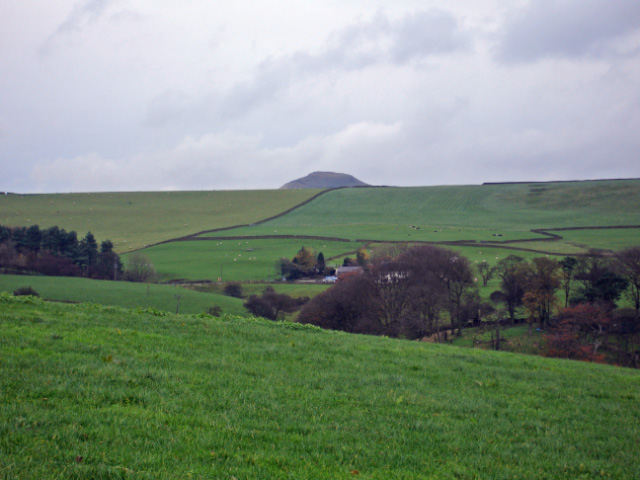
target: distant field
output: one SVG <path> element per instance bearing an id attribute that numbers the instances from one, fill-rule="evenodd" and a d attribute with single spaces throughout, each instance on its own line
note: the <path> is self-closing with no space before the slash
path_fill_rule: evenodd
<path id="1" fill-rule="evenodd" d="M 327 237 L 337 237 L 352 240 L 372 240 L 403 241 L 407 242 L 418 241 L 441 242 L 445 241 L 474 240 L 479 241 L 514 240 L 537 238 L 546 238 L 542 235 L 534 233 L 527 230 L 508 230 L 501 228 L 456 227 L 424 224 L 415 225 L 407 223 L 403 224 L 373 223 L 369 224 L 356 222 L 350 223 L 338 223 L 327 225 L 315 225 L 309 224 L 299 225 L 281 225 L 277 226 L 267 222 L 266 224 L 235 229 L 223 232 L 214 232 L 201 235 L 205 237 L 219 237 L 227 235 L 240 236 L 287 235 L 305 235 Z M 500 238 L 494 235 L 501 234 Z"/>
<path id="2" fill-rule="evenodd" d="M 131 308 L 139 307 L 144 308 L 150 307 L 160 310 L 172 312 L 176 311 L 177 302 L 176 295 L 180 295 L 180 312 L 194 314 L 203 312 L 210 306 L 219 305 L 225 313 L 241 315 L 246 314 L 241 300 L 222 295 L 210 293 L 204 293 L 166 285 L 150 284 L 149 289 L 149 296 L 147 296 L 147 285 L 142 283 L 117 282 L 66 277 L 27 276 L 13 275 L 0 275 L 0 291 L 12 292 L 21 287 L 30 286 L 36 290 L 42 298 L 70 302 L 87 302 Z"/>
<path id="3" fill-rule="evenodd" d="M 132 192 L 20 195 L 0 195 L 0 224 L 11 226 L 27 226 L 36 224 L 43 228 L 56 225 L 67 230 L 76 230 L 81 237 L 90 231 L 100 240 L 111 239 L 116 245 L 116 250 L 121 253 L 165 240 L 183 236 L 210 229 L 253 223 L 278 214 L 308 199 L 321 190 L 264 190 L 260 191 L 193 191 L 171 192 Z"/>
<path id="4" fill-rule="evenodd" d="M 495 479 L 552 480 L 596 479 L 637 480 L 640 476 L 637 444 L 640 437 L 640 373 L 633 369 L 325 331 L 300 325 L 238 318 L 157 317 L 118 309 L 43 303 L 23 304 L 21 300 L 0 295 L 0 477 L 7 479 L 235 479 L 288 479 L 341 480 Z"/>
<path id="5" fill-rule="evenodd" d="M 327 284 L 299 284 L 285 282 L 281 283 L 273 283 L 269 284 L 255 283 L 246 283 L 242 284 L 243 296 L 247 297 L 251 295 L 259 295 L 263 293 L 264 289 L 268 286 L 272 288 L 279 293 L 283 293 L 295 298 L 306 297 L 311 298 L 331 287 Z M 224 284 L 204 284 L 191 286 L 187 287 L 196 291 L 223 294 Z"/>
<path id="6" fill-rule="evenodd" d="M 287 215 L 253 228 L 242 231 L 289 233 L 294 230 L 297 234 L 331 235 L 349 238 L 367 238 L 385 240 L 495 240 L 493 233 L 503 233 L 502 240 L 536 237 L 528 231 L 535 228 L 554 228 L 583 226 L 640 225 L 640 180 L 616 181 L 504 185 L 421 187 L 409 188 L 365 188 L 337 190 L 326 194 Z M 410 225 L 422 228 L 413 230 Z"/>
<path id="7" fill-rule="evenodd" d="M 276 271 L 276 263 L 281 257 L 293 258 L 302 246 L 324 253 L 326 259 L 335 255 L 357 250 L 362 245 L 354 242 L 336 242 L 320 240 L 292 239 L 269 240 L 265 239 L 245 239 L 247 240 L 193 241 L 175 242 L 155 246 L 142 251 L 155 266 L 163 280 L 180 279 L 216 281 L 219 277 L 224 281 L 253 280 L 272 280 L 280 278 L 280 273 Z M 122 259 L 126 263 L 127 255 Z"/>
<path id="8" fill-rule="evenodd" d="M 237 236 L 317 236 L 344 239 L 349 242 L 327 242 L 323 240 L 255 239 L 176 242 L 144 249 L 163 279 L 218 280 L 272 280 L 276 278 L 275 263 L 282 256 L 291 258 L 303 244 L 323 252 L 326 258 L 355 250 L 361 245 L 355 241 L 499 242 L 548 238 L 530 229 L 596 226 L 640 225 L 640 180 L 615 181 L 389 188 L 354 188 L 331 191 L 283 216 L 261 224 L 206 234 L 210 238 Z M 211 229 L 254 223 L 278 214 L 313 197 L 319 190 L 271 190 L 265 191 L 119 193 L 0 196 L 0 223 L 12 225 L 38 224 L 42 227 L 55 224 L 83 235 L 90 229 L 100 240 L 111 237 L 121 254 L 148 245 Z M 506 244 L 511 247 L 567 255 L 581 254 L 592 248 L 615 250 L 640 243 L 640 229 L 608 229 L 600 230 L 557 231 L 564 239 L 557 242 L 527 242 Z M 463 250 L 476 261 L 479 246 Z M 526 258 L 545 254 L 520 252 Z M 504 249 L 501 253 L 506 256 L 517 251 Z"/>
<path id="9" fill-rule="evenodd" d="M 553 232 L 562 236 L 563 240 L 560 242 L 579 249 L 587 249 L 592 248 L 618 250 L 629 247 L 640 245 L 640 229 L 612 229 L 590 230 L 574 230 Z"/>

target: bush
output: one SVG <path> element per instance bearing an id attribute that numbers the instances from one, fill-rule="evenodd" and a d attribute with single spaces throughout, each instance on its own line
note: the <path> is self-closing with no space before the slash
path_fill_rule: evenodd
<path id="1" fill-rule="evenodd" d="M 254 315 L 266 318 L 272 320 L 277 320 L 281 313 L 292 313 L 309 301 L 308 297 L 295 299 L 285 294 L 278 294 L 271 286 L 266 287 L 261 296 L 251 295 L 248 300 L 244 305 L 247 310 Z"/>
<path id="2" fill-rule="evenodd" d="M 205 310 L 205 313 L 216 317 L 220 317 L 222 314 L 222 309 L 221 307 L 217 305 L 213 305 Z"/>
<path id="3" fill-rule="evenodd" d="M 230 282 L 225 285 L 224 290 L 223 290 L 225 295 L 237 298 L 243 298 L 242 284 L 235 282 Z"/>
<path id="4" fill-rule="evenodd" d="M 14 297 L 15 296 L 28 296 L 26 295 L 34 296 L 38 297 L 40 295 L 30 286 L 28 287 L 23 287 L 19 288 L 13 292 Z"/>

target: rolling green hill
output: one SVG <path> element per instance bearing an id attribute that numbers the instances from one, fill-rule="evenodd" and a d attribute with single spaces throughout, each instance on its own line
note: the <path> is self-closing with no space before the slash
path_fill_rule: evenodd
<path id="1" fill-rule="evenodd" d="M 619 181 L 455 186 L 400 188 L 362 188 L 331 191 L 289 214 L 257 226 L 228 231 L 224 235 L 244 235 L 287 234 L 333 236 L 351 239 L 422 241 L 476 240 L 481 241 L 518 240 L 543 236 L 531 233 L 530 229 L 625 225 L 640 225 L 640 180 Z M 222 235 L 213 233 L 206 236 Z"/>
<path id="2" fill-rule="evenodd" d="M 553 230 L 564 239 L 548 242 L 549 236 L 530 230 L 640 225 L 640 180 L 617 180 L 608 181 L 393 188 L 349 188 L 330 191 L 283 215 L 278 215 L 312 198 L 319 190 L 275 190 L 271 191 L 124 193 L 0 196 L 0 223 L 11 225 L 57 225 L 83 234 L 90 229 L 99 239 L 111 238 L 120 253 L 172 239 L 188 237 L 202 231 L 246 224 L 252 226 L 201 234 L 210 241 L 171 242 L 145 249 L 163 279 L 262 280 L 273 278 L 275 262 L 282 256 L 292 257 L 302 244 L 322 251 L 329 238 L 336 239 L 322 252 L 328 257 L 352 252 L 366 241 L 392 241 L 463 242 L 489 250 L 485 243 L 516 242 L 504 244 L 513 249 L 532 250 L 526 256 L 544 254 L 573 255 L 586 253 L 590 247 L 613 250 L 639 244 L 640 229 Z M 254 255 L 240 247 L 232 247 L 234 242 L 249 242 Z M 460 246 L 468 254 L 476 247 Z M 314 240 L 304 239 L 300 236 L 326 237 Z M 505 255 L 515 250 L 504 250 Z"/>
<path id="3" fill-rule="evenodd" d="M 82 237 L 90 230 L 99 240 L 110 239 L 116 244 L 116 251 L 121 253 L 173 238 L 189 235 L 200 231 L 256 222 L 278 214 L 301 203 L 320 192 L 320 190 L 265 190 L 261 191 L 193 191 L 171 192 L 125 192 L 27 195 L 0 195 L 0 224 L 10 226 L 28 226 L 36 224 L 43 228 L 56 225 L 67 230 L 75 230 Z"/>
<path id="4" fill-rule="evenodd" d="M 138 314 L 121 308 L 51 304 L 33 298 L 0 295 L 0 477 L 8 479 L 86 479 L 262 478 L 277 479 L 502 479 L 637 479 L 640 475 L 637 443 L 640 436 L 640 372 L 607 366 L 323 331 L 312 327 L 248 319 Z"/>

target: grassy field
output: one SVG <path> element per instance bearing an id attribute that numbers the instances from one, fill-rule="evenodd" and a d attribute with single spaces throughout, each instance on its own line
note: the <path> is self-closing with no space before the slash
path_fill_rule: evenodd
<path id="1" fill-rule="evenodd" d="M 534 228 L 555 228 L 585 226 L 640 225 L 640 180 L 616 181 L 501 185 L 347 189 L 330 192 L 289 214 L 256 227 L 234 230 L 233 234 L 261 235 L 276 232 L 280 234 L 329 235 L 352 239 L 447 241 L 456 240 L 510 240 L 537 237 L 529 231 Z M 493 233 L 504 235 L 494 238 Z"/>
<path id="2" fill-rule="evenodd" d="M 11 226 L 27 226 L 36 224 L 43 228 L 56 225 L 67 230 L 75 230 L 82 237 L 90 230 L 99 240 L 111 239 L 116 245 L 116 250 L 120 253 L 169 239 L 183 236 L 206 230 L 256 222 L 278 214 L 308 199 L 321 190 L 265 190 L 261 191 L 207 191 L 99 193 L 22 195 L 0 195 L 0 224 Z"/>
<path id="3" fill-rule="evenodd" d="M 357 188 L 332 191 L 283 216 L 259 225 L 206 234 L 210 237 L 282 235 L 305 235 L 342 238 L 351 242 L 328 242 L 321 240 L 256 239 L 177 242 L 148 248 L 144 251 L 155 265 L 162 279 L 218 280 L 272 280 L 276 276 L 274 264 L 282 255 L 291 258 L 303 243 L 322 252 L 328 257 L 352 251 L 360 246 L 355 240 L 451 242 L 456 240 L 486 242 L 546 238 L 529 230 L 536 228 L 560 228 L 589 226 L 640 225 L 640 180 L 617 181 L 398 188 Z M 9 195 L 0 197 L 0 223 L 12 225 L 38 224 L 42 227 L 55 224 L 83 234 L 90 229 L 99 239 L 112 238 L 119 252 L 124 253 L 142 246 L 210 229 L 257 222 L 299 204 L 318 192 L 305 190 L 267 191 L 112 193 L 44 195 Z M 618 249 L 640 243 L 640 229 L 559 230 L 564 239 L 557 242 L 529 242 L 510 244 L 511 247 L 546 251 L 564 255 L 584 254 L 589 248 Z M 482 246 L 458 248 L 474 261 L 482 258 L 477 251 L 490 250 L 499 257 L 514 253 L 529 258 L 543 254 L 503 250 Z"/>
<path id="4" fill-rule="evenodd" d="M 145 308 L 149 307 L 164 311 L 175 312 L 177 305 L 176 295 L 180 295 L 180 312 L 194 314 L 204 312 L 208 307 L 219 305 L 224 313 L 240 315 L 246 313 L 241 300 L 218 294 L 204 293 L 173 286 L 153 284 L 149 285 L 149 293 L 147 297 L 147 284 L 126 282 L 117 282 L 66 277 L 25 276 L 15 275 L 0 275 L 0 291 L 12 292 L 21 287 L 31 286 L 45 299 L 69 302 L 88 302 L 132 308 L 140 307 Z"/>
<path id="5" fill-rule="evenodd" d="M 175 242 L 155 246 L 142 251 L 155 266 L 162 279 L 216 280 L 220 278 L 224 281 L 255 280 L 270 281 L 281 277 L 280 272 L 276 270 L 276 263 L 281 257 L 293 258 L 302 246 L 322 252 L 327 260 L 333 256 L 357 250 L 362 244 L 351 242 L 337 242 L 321 240 L 295 239 L 281 239 L 277 240 L 261 239 L 244 239 L 246 240 L 194 241 Z M 122 259 L 126 263 L 127 255 Z"/>
<path id="6" fill-rule="evenodd" d="M 596 230 L 588 229 L 590 230 L 574 230 L 553 232 L 562 236 L 563 240 L 560 242 L 583 250 L 591 248 L 617 250 L 633 246 L 640 245 L 640 229 L 616 229 L 612 230 L 608 229 L 604 230 L 600 229 Z"/>
<path id="7" fill-rule="evenodd" d="M 529 334 L 529 325 L 518 325 L 511 327 L 500 327 L 501 350 L 508 352 L 524 353 L 534 355 L 541 355 L 543 343 L 544 342 L 542 333 L 536 329 L 537 325 L 534 325 L 532 332 Z M 463 329 L 461 337 L 451 337 L 451 344 L 460 347 L 492 349 L 491 342 L 496 333 L 487 328 L 479 332 L 477 328 Z M 474 340 L 476 343 L 474 347 Z"/>
<path id="8" fill-rule="evenodd" d="M 452 479 L 635 479 L 640 477 L 640 461 L 637 454 L 640 435 L 640 372 L 621 368 L 372 337 L 326 332 L 298 325 L 230 318 L 164 317 L 134 313 L 114 307 L 73 306 L 0 296 L 0 477 L 7 479 L 168 479 L 181 478 L 204 479 Z"/>
<path id="9" fill-rule="evenodd" d="M 272 288 L 278 293 L 286 294 L 294 298 L 308 297 L 311 298 L 331 287 L 329 284 L 306 284 L 284 283 L 272 283 L 268 284 L 258 283 L 241 283 L 244 298 L 246 298 L 252 295 L 260 295 L 264 290 L 268 286 Z M 197 291 L 211 293 L 223 294 L 224 288 L 224 284 L 205 284 L 195 285 L 186 287 Z"/>

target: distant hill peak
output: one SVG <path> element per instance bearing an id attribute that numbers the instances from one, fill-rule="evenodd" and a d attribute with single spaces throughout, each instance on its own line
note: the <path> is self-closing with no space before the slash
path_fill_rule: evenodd
<path id="1" fill-rule="evenodd" d="M 306 176 L 292 181 L 279 188 L 284 189 L 324 188 L 354 187 L 369 186 L 369 185 L 348 174 L 329 172 L 314 172 Z"/>

